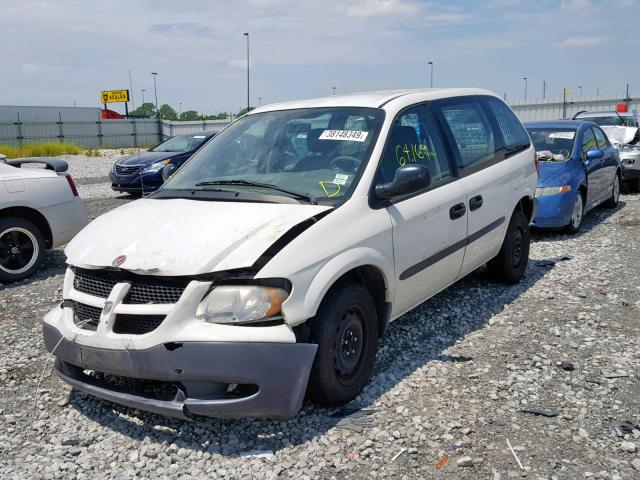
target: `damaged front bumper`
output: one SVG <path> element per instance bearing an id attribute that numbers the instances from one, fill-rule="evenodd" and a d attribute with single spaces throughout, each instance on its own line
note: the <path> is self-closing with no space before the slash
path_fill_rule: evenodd
<path id="1" fill-rule="evenodd" d="M 185 419 L 195 416 L 226 418 L 254 417 L 261 418 L 285 418 L 293 416 L 301 407 L 317 345 L 298 343 L 218 342 L 173 342 L 142 349 L 113 350 L 83 345 L 67 339 L 55 326 L 45 323 L 43 329 L 46 349 L 56 357 L 55 372 L 68 384 L 91 395 L 131 407 L 164 415 Z M 141 382 L 152 380 L 162 391 L 142 387 Z"/>

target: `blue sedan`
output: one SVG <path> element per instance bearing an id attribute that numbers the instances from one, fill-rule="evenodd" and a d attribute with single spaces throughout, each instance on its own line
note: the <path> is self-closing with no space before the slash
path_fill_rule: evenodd
<path id="1" fill-rule="evenodd" d="M 612 146 L 604 132 L 595 123 L 587 121 L 545 121 L 525 123 L 535 147 L 540 165 L 538 185 L 536 192 L 538 210 L 532 226 L 542 228 L 562 228 L 572 234 L 579 230 L 584 216 L 588 211 L 603 203 L 609 207 L 615 207 L 619 200 L 621 167 L 618 151 Z"/>
<path id="2" fill-rule="evenodd" d="M 175 136 L 147 151 L 142 151 L 119 159 L 114 165 L 109 174 L 113 190 L 135 194 L 143 194 L 157 190 L 163 183 L 162 169 L 168 164 L 173 164 L 177 169 L 187 160 L 205 143 L 214 136 L 214 132 L 205 131 L 191 134 Z"/>

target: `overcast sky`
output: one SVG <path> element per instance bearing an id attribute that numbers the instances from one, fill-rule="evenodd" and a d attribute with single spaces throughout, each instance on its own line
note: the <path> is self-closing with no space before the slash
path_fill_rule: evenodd
<path id="1" fill-rule="evenodd" d="M 2 0 L 0 38 L 3 65 L 0 104 L 41 105 L 99 106 L 99 90 L 129 88 L 128 69 L 132 72 L 134 100 L 139 106 L 144 88 L 146 101 L 153 99 L 152 71 L 158 72 L 158 102 L 206 113 L 237 111 L 246 105 L 245 38 L 241 33 L 250 31 L 251 53 L 251 105 L 289 99 L 330 95 L 334 85 L 338 93 L 364 90 L 429 86 L 428 60 L 434 62 L 434 86 L 470 86 L 487 88 L 516 101 L 524 97 L 524 76 L 528 78 L 528 99 L 541 99 L 543 79 L 549 83 L 549 96 L 560 98 L 565 86 L 577 96 L 581 85 L 586 96 L 622 94 L 628 81 L 632 92 L 640 92 L 640 0 L 460 0 L 423 2 L 415 0 L 235 0 L 230 1 L 160 0 Z"/>

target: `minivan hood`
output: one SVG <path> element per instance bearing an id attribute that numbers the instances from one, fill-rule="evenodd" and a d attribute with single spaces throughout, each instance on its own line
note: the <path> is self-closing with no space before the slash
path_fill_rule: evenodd
<path id="1" fill-rule="evenodd" d="M 113 210 L 99 217 L 82 230 L 68 245 L 65 250 L 69 264 L 80 267 L 113 267 L 116 257 L 127 256 L 120 268 L 137 273 L 166 276 L 193 275 L 239 268 L 250 268 L 263 252 L 293 226 L 319 213 L 331 208 L 327 206 L 171 199 L 141 199 Z"/>
<path id="2" fill-rule="evenodd" d="M 130 155 L 123 157 L 115 162 L 119 165 L 149 165 L 156 162 L 173 157 L 182 153 L 183 152 L 161 152 L 143 151 L 139 151 L 141 152 Z"/>

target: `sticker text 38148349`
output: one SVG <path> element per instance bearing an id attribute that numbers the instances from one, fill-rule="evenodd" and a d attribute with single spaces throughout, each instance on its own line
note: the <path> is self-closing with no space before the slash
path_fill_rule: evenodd
<path id="1" fill-rule="evenodd" d="M 349 141 L 364 142 L 367 136 L 368 136 L 368 132 L 363 131 L 343 130 L 324 130 L 319 137 L 320 140 L 338 140 Z"/>

